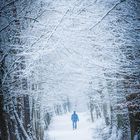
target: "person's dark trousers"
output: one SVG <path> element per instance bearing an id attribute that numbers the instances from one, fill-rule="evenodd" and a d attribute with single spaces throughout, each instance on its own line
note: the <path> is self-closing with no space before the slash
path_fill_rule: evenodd
<path id="1" fill-rule="evenodd" d="M 73 130 L 76 129 L 77 129 L 77 121 L 73 121 Z"/>

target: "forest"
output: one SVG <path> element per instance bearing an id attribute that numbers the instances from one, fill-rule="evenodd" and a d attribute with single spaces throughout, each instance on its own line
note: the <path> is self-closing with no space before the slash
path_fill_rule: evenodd
<path id="1" fill-rule="evenodd" d="M 50 126 L 54 125 L 62 116 L 67 115 L 61 120 L 66 123 L 71 120 L 67 118 L 75 109 L 81 118 L 77 132 L 80 135 L 85 132 L 79 129 L 89 124 L 91 134 L 88 133 L 88 127 L 84 137 L 70 138 L 72 140 L 140 140 L 140 0 L 1 0 L 0 3 L 0 140 L 59 140 L 58 137 L 49 138 Z M 88 122 L 81 122 L 86 115 Z M 70 140 L 67 138 L 59 138 L 62 140 Z M 94 137 L 98 132 L 98 137 Z M 50 135 L 54 135 L 53 131 Z M 87 138 L 91 135 L 91 139 Z M 86 113 L 83 116 L 82 112 Z M 72 130 L 71 134 L 74 137 Z M 67 137 L 69 136 L 64 132 Z"/>

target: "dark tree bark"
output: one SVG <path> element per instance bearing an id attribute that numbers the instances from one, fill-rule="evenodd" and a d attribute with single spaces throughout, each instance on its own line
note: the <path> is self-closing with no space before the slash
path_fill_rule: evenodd
<path id="1" fill-rule="evenodd" d="M 1 63 L 0 61 L 0 138 L 3 140 L 8 140 L 8 134 L 7 127 L 6 118 L 6 114 L 4 110 L 4 101 L 3 90 L 2 83 L 3 75 L 4 73 L 2 68 L 4 68 L 4 63 L 5 59 L 3 59 Z M 2 53 L 3 54 L 1 50 L 1 55 L 2 56 L 3 56 Z"/>
<path id="2" fill-rule="evenodd" d="M 1 132 L 0 136 L 2 140 L 8 140 L 8 136 L 7 125 L 6 120 L 5 113 L 3 109 L 3 107 L 4 101 L 3 103 L 4 100 L 3 95 L 0 95 L 0 134 Z M 1 93 L 0 92 L 0 94 L 1 94 Z"/>

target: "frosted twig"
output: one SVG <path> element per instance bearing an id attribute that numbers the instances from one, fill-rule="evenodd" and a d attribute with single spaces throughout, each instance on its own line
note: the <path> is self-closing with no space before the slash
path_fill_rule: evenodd
<path id="1" fill-rule="evenodd" d="M 103 21 L 110 12 L 118 6 L 121 2 L 119 2 L 113 6 L 101 19 L 94 25 L 89 29 L 91 30 Z"/>
<path id="2" fill-rule="evenodd" d="M 2 7 L 0 10 L 1 11 L 7 7 L 8 6 L 9 6 L 19 0 L 15 0 L 11 2 Z"/>
<path id="3" fill-rule="evenodd" d="M 48 42 L 53 35 L 54 33 L 57 29 L 63 20 L 67 13 L 68 13 L 69 9 L 68 9 L 63 16 L 60 21 L 56 26 L 50 35 L 47 40 L 47 44 Z M 31 46 L 31 47 L 35 45 L 40 39 L 42 39 L 43 36 L 45 36 L 45 34 L 41 35 Z"/>

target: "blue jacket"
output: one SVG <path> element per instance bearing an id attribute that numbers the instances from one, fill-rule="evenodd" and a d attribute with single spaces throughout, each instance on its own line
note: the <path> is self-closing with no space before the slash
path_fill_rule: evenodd
<path id="1" fill-rule="evenodd" d="M 71 120 L 74 122 L 80 121 L 79 120 L 78 115 L 75 113 L 74 112 L 71 116 Z"/>

